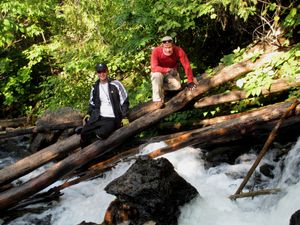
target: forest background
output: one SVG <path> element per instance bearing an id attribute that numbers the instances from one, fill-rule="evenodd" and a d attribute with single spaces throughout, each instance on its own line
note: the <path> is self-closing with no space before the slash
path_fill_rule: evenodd
<path id="1" fill-rule="evenodd" d="M 269 86 L 273 79 L 283 78 L 294 79 L 299 72 L 300 47 L 299 42 L 300 6 L 298 1 L 242 0 L 208 0 L 204 1 L 194 0 L 97 0 L 93 1 L 87 0 L 2 0 L 0 4 L 0 118 L 8 118 L 24 116 L 39 116 L 46 111 L 68 106 L 86 113 L 91 86 L 97 78 L 94 65 L 99 62 L 107 62 L 110 70 L 110 76 L 122 81 L 129 93 L 131 107 L 143 102 L 151 100 L 150 61 L 151 49 L 160 43 L 160 38 L 165 35 L 173 36 L 177 44 L 183 48 L 189 57 L 194 75 L 199 78 L 204 75 L 212 75 L 219 66 L 226 66 L 250 58 L 254 61 L 264 52 L 259 51 L 252 54 L 245 54 L 249 48 L 259 42 L 278 46 L 287 49 L 281 55 L 262 67 L 256 69 L 238 80 L 214 89 L 212 94 L 234 89 L 244 89 L 251 98 L 226 105 L 186 111 L 170 115 L 166 120 L 173 121 L 219 114 L 240 112 L 250 107 L 262 106 L 266 100 L 261 95 L 261 88 Z M 299 96 L 299 88 L 289 89 L 286 97 Z M 275 96 L 266 101 L 275 100 Z M 185 82 L 185 75 L 181 77 Z"/>

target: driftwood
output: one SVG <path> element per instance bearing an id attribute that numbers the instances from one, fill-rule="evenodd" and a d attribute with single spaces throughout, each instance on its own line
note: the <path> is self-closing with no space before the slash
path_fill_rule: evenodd
<path id="1" fill-rule="evenodd" d="M 128 117 L 128 119 L 130 122 L 136 120 L 138 118 L 142 117 L 142 116 L 155 110 L 155 103 L 152 101 L 148 101 L 150 102 L 143 103 L 136 106 L 130 110 Z"/>
<path id="2" fill-rule="evenodd" d="M 271 123 L 275 123 L 278 118 L 285 112 L 285 109 L 291 105 L 290 101 L 289 103 L 284 103 L 279 105 L 275 108 L 274 106 L 271 107 L 267 107 L 262 111 L 270 113 L 268 114 L 263 113 L 261 116 L 254 115 L 250 113 L 246 116 L 221 123 L 208 127 L 202 128 L 188 132 L 184 132 L 167 136 L 171 138 L 163 140 L 168 146 L 157 150 L 149 154 L 149 156 L 154 157 L 185 147 L 195 145 L 197 144 L 200 147 L 206 147 L 213 144 L 219 143 L 223 143 L 227 141 L 231 141 L 240 139 L 247 134 L 252 132 L 262 126 L 267 122 Z M 295 112 L 298 119 L 300 121 L 299 114 L 300 116 L 300 107 L 297 107 Z M 291 106 L 295 107 L 294 105 Z"/>
<path id="3" fill-rule="evenodd" d="M 277 132 L 279 128 L 283 122 L 290 112 L 296 108 L 299 103 L 298 101 L 295 101 L 286 111 L 280 119 L 270 134 L 266 142 L 254 163 L 251 167 L 243 181 L 237 190 L 235 194 L 235 195 L 240 194 L 242 190 L 245 186 L 248 181 L 255 170 L 257 166 L 266 153 L 268 151 L 269 147 L 275 138 Z"/>
<path id="4" fill-rule="evenodd" d="M 196 108 L 200 108 L 204 107 L 209 106 L 225 103 L 237 101 L 248 98 L 247 93 L 247 92 L 242 90 L 232 91 L 228 93 L 224 93 L 206 97 L 202 98 L 195 103 L 194 106 Z M 261 90 L 261 94 L 264 95 L 268 95 L 274 93 L 281 92 L 300 85 L 300 77 L 299 77 L 295 80 L 297 81 L 290 82 L 286 80 L 277 80 L 273 82 L 269 88 L 269 89 L 264 88 Z"/>
<path id="5" fill-rule="evenodd" d="M 10 129 L 6 129 L 5 131 L 1 131 L 0 134 L 0 140 L 3 139 L 5 139 L 18 136 L 29 134 L 32 134 L 34 131 L 35 126 L 31 126 L 33 127 L 22 128 Z"/>
<path id="6" fill-rule="evenodd" d="M 237 194 L 229 196 L 230 199 L 235 200 L 238 198 L 253 197 L 261 195 L 275 194 L 282 191 L 280 190 L 282 189 L 265 189 L 263 190 L 256 191 L 250 192 L 244 192 Z"/>
<path id="7" fill-rule="evenodd" d="M 14 128 L 27 125 L 29 124 L 28 119 L 27 117 L 20 117 L 22 118 L 18 118 L 10 119 L 0 120 L 0 127 L 3 128 L 10 127 Z"/>
<path id="8" fill-rule="evenodd" d="M 169 122 L 162 123 L 157 126 L 159 128 L 157 129 L 164 130 L 173 131 L 177 130 L 186 129 L 188 128 L 190 130 L 198 128 L 212 125 L 239 117 L 243 115 L 248 114 L 248 110 L 247 112 L 244 112 L 235 114 L 219 116 L 217 117 L 200 120 L 192 120 L 180 122 L 173 123 Z"/>
<path id="9" fill-rule="evenodd" d="M 166 130 L 169 132 L 182 130 L 187 129 L 193 129 L 214 124 L 220 122 L 231 119 L 234 117 L 238 117 L 243 114 L 234 114 L 230 115 L 222 116 L 201 120 L 188 120 L 180 122 L 168 122 L 160 123 L 157 127 L 158 129 L 163 131 Z M 245 91 L 231 91 L 230 93 L 225 93 L 204 97 L 197 101 L 194 105 L 195 108 L 199 108 L 216 105 L 235 101 L 239 101 L 248 97 Z M 289 82 L 285 80 L 277 80 L 271 85 L 269 89 L 262 89 L 262 95 L 268 95 L 268 94 L 281 92 L 300 85 L 300 77 L 297 78 L 295 82 Z"/>
<path id="10" fill-rule="evenodd" d="M 227 138 L 241 138 L 249 132 L 251 133 L 260 128 L 265 127 L 265 123 L 270 122 L 269 130 L 278 122 L 275 119 L 280 117 L 284 111 L 291 103 L 282 103 L 275 106 L 269 106 L 261 110 L 264 112 L 259 117 L 256 109 L 256 113 L 250 112 L 247 118 L 245 115 L 240 119 L 233 119 L 230 123 L 227 121 L 215 126 L 199 129 L 187 138 L 185 135 L 180 135 L 181 138 L 176 138 L 165 140 L 168 146 L 153 151 L 147 155 L 152 158 L 154 158 L 180 149 L 184 147 L 196 144 L 199 147 L 207 146 L 207 143 L 212 144 L 217 141 L 222 142 Z M 52 188 L 45 193 L 45 196 L 49 195 L 51 196 L 53 192 L 57 193 L 63 189 L 83 181 L 95 178 L 99 176 L 104 172 L 114 166 L 119 162 L 122 161 L 132 160 L 136 158 L 135 155 L 139 152 L 139 148 L 134 148 L 94 165 L 90 167 L 88 171 L 85 171 L 79 174 L 72 174 L 77 177 L 75 179 L 71 179 L 58 186 Z M 291 115 L 291 117 L 283 122 L 289 122 L 289 119 L 298 118 L 298 123 L 300 123 L 300 117 Z M 300 107 L 298 107 L 295 112 L 298 116 L 300 113 Z M 243 127 L 242 131 L 242 135 L 236 134 L 241 132 L 240 127 Z M 272 114 L 271 116 L 264 117 L 265 115 Z M 222 132 L 222 137 L 218 134 Z M 270 113 L 276 110 L 276 113 Z"/>
<path id="11" fill-rule="evenodd" d="M 74 135 L 66 139 L 61 141 L 54 144 L 18 161 L 16 163 L 4 168 L 0 172 L 0 183 L 1 185 L 9 182 L 24 175 L 45 164 L 61 156 L 61 152 L 65 154 L 71 151 L 75 148 L 79 147 L 80 141 L 80 135 Z"/>
<path id="12" fill-rule="evenodd" d="M 271 123 L 267 123 L 273 119 L 277 119 L 283 114 L 286 109 L 292 103 L 290 102 L 286 103 L 280 103 L 263 107 L 245 112 L 226 116 L 222 116 L 206 120 L 202 120 L 206 122 L 201 124 L 205 125 L 204 128 L 200 128 L 189 131 L 184 131 L 175 133 L 151 138 L 150 141 L 153 142 L 164 141 L 169 143 L 168 140 L 173 140 L 176 138 L 181 138 L 185 135 L 186 136 L 191 135 L 194 133 L 202 132 L 203 130 L 208 129 L 221 123 L 222 124 L 230 123 L 230 121 L 234 121 L 234 119 L 246 122 L 249 118 L 261 118 L 263 122 L 262 125 L 258 122 L 257 125 L 261 125 L 259 130 L 264 129 L 270 131 Z M 300 119 L 296 115 L 295 119 L 291 118 L 292 123 L 296 123 Z M 245 133 L 242 126 L 239 126 L 240 132 L 241 134 Z M 294 112 L 298 115 L 299 105 Z M 236 138 L 240 138 L 237 135 Z M 205 147 L 207 146 L 202 146 Z"/>
<path id="13" fill-rule="evenodd" d="M 0 194 L 0 209 L 6 209 L 12 206 L 18 202 L 38 192 L 47 187 L 68 173 L 83 165 L 96 157 L 99 157 L 111 151 L 116 147 L 120 145 L 135 134 L 157 122 L 168 115 L 181 109 L 189 102 L 196 97 L 204 93 L 210 89 L 232 80 L 249 72 L 256 67 L 261 65 L 270 60 L 270 58 L 278 54 L 280 52 L 273 52 L 261 56 L 255 63 L 250 60 L 230 66 L 226 67 L 218 72 L 215 76 L 209 79 L 205 79 L 201 80 L 195 90 L 191 91 L 185 89 L 170 100 L 163 109 L 158 109 L 134 121 L 127 126 L 121 128 L 116 131 L 107 139 L 103 141 L 97 141 L 82 150 L 67 157 L 63 160 L 55 164 L 43 173 L 18 187 L 10 189 Z M 223 135 L 220 131 L 218 135 Z"/>
<path id="14" fill-rule="evenodd" d="M 215 142 L 222 142 L 231 135 L 233 140 L 234 139 L 242 138 L 243 135 L 247 135 L 247 133 L 252 132 L 263 127 L 265 128 L 265 123 L 270 123 L 267 129 L 272 129 L 277 122 L 277 120 L 291 103 L 282 103 L 275 106 L 268 106 L 260 111 L 264 112 L 259 115 L 256 109 L 255 113 L 249 112 L 247 118 L 244 114 L 244 117 L 240 119 L 233 119 L 229 124 L 229 121 L 210 127 L 199 129 L 197 131 L 193 131 L 191 136 L 190 132 L 184 132 L 177 137 L 166 139 L 165 142 L 168 146 L 154 150 L 146 155 L 149 157 L 154 158 L 180 149 L 187 146 L 191 146 L 197 144 L 198 147 L 202 148 L 212 144 Z M 49 196 L 53 192 L 57 192 L 80 182 L 101 176 L 102 173 L 111 168 L 121 161 L 129 161 L 137 158 L 134 156 L 139 152 L 140 148 L 133 148 L 104 161 L 103 161 L 92 166 L 86 171 L 80 174 L 74 174 L 75 179 L 71 179 L 58 186 L 54 187 L 48 191 Z M 300 123 L 299 113 L 300 115 L 300 107 L 298 107 L 295 112 L 297 115 L 290 115 L 291 117 L 282 122 L 288 123 L 290 118 L 295 122 L 294 118 L 298 117 L 298 123 Z M 271 116 L 263 117 L 267 114 L 272 114 Z M 243 132 L 242 136 L 236 133 Z M 222 137 L 218 134 L 222 132 Z M 276 110 L 276 113 L 271 113 Z"/>
<path id="15" fill-rule="evenodd" d="M 26 134 L 39 133 L 40 133 L 57 130 L 63 130 L 71 128 L 75 128 L 81 125 L 81 120 L 79 124 L 78 121 L 73 121 L 75 122 L 69 122 L 58 124 L 44 124 L 41 126 L 33 126 L 24 128 L 8 129 L 6 131 L 2 131 L 0 134 L 0 140 L 3 139 L 14 137 Z"/>

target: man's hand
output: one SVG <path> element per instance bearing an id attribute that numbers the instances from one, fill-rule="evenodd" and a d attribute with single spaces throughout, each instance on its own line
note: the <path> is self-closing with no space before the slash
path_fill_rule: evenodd
<path id="1" fill-rule="evenodd" d="M 88 114 L 84 116 L 83 121 L 84 126 L 88 121 L 90 118 L 90 114 L 89 116 Z"/>
<path id="2" fill-rule="evenodd" d="M 123 118 L 122 121 L 122 125 L 125 126 L 129 124 L 129 120 L 127 118 Z"/>
<path id="3" fill-rule="evenodd" d="M 177 70 L 173 68 L 169 68 L 168 74 L 171 74 L 173 76 L 177 74 Z"/>
<path id="4" fill-rule="evenodd" d="M 197 85 L 193 82 L 191 82 L 187 84 L 188 89 L 190 90 L 194 90 L 195 89 Z"/>

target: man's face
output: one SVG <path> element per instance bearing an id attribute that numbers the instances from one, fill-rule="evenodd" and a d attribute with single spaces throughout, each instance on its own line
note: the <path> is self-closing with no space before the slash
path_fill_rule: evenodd
<path id="1" fill-rule="evenodd" d="M 98 76 L 100 80 L 100 82 L 106 82 L 107 81 L 108 73 L 107 71 L 102 71 L 104 72 L 97 72 Z"/>
<path id="2" fill-rule="evenodd" d="M 163 45 L 163 51 L 166 56 L 169 56 L 173 54 L 173 45 L 171 41 L 167 41 L 169 42 L 163 42 L 162 47 Z"/>

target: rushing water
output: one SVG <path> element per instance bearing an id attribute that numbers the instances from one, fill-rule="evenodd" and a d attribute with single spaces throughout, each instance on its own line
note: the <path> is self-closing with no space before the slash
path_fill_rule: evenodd
<path id="1" fill-rule="evenodd" d="M 201 158 L 201 149 L 197 149 L 189 147 L 180 150 L 163 156 L 169 160 L 180 175 L 195 187 L 196 187 L 201 196 L 195 199 L 181 208 L 181 215 L 179 219 L 179 225 L 284 225 L 288 225 L 290 217 L 296 210 L 300 209 L 300 184 L 299 180 L 300 154 L 300 137 L 297 142 L 282 163 L 277 163 L 278 167 L 274 169 L 276 178 L 272 179 L 262 176 L 263 183 L 265 184 L 264 188 L 281 188 L 282 192 L 275 195 L 258 196 L 253 198 L 242 198 L 235 201 L 229 199 L 228 197 L 235 193 L 245 175 L 255 159 L 252 154 L 242 155 L 235 165 L 223 164 L 205 170 L 204 162 Z M 109 182 L 123 174 L 133 162 L 124 162 L 118 164 L 113 170 L 106 173 L 103 177 L 91 181 L 83 182 L 63 190 L 64 194 L 59 202 L 55 203 L 53 207 L 39 215 L 29 214 L 10 222 L 10 225 L 28 225 L 37 224 L 33 222 L 33 218 L 42 218 L 50 214 L 51 216 L 51 224 L 56 225 L 75 225 L 83 221 L 99 223 L 103 220 L 104 214 L 109 204 L 115 197 L 106 193 L 103 189 Z M 149 152 L 160 147 L 164 146 L 164 143 L 152 143 L 144 148 L 141 153 Z M 272 154 L 268 154 L 262 161 L 271 163 Z M 234 178 L 234 174 L 238 174 L 243 175 L 238 179 Z"/>

